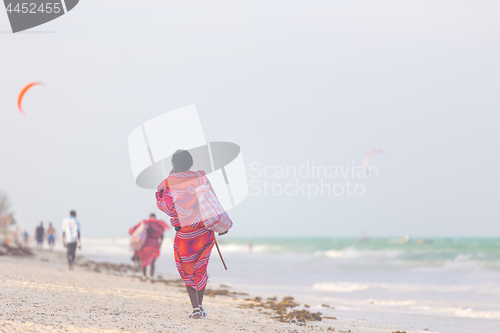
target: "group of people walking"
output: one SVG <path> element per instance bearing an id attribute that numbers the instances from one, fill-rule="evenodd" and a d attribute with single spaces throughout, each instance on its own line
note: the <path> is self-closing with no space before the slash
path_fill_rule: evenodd
<path id="1" fill-rule="evenodd" d="M 81 249 L 80 223 L 76 217 L 76 211 L 72 210 L 69 217 L 64 219 L 62 223 L 62 237 L 63 247 L 65 247 L 67 251 L 67 256 L 69 269 L 73 271 L 74 267 L 76 250 L 77 246 Z M 35 237 L 37 244 L 37 250 L 43 250 L 43 243 L 46 238 L 49 246 L 49 250 L 54 250 L 56 235 L 56 230 L 50 221 L 47 231 L 44 228 L 42 221 L 35 231 Z M 27 233 L 25 233 L 25 243 L 27 243 Z"/>
<path id="2" fill-rule="evenodd" d="M 35 237 L 37 244 L 37 249 L 42 251 L 43 247 L 43 243 L 46 238 L 51 252 L 54 248 L 55 244 L 56 231 L 51 222 L 49 222 L 49 228 L 45 231 L 44 227 L 43 226 L 43 222 L 41 222 L 39 226 L 36 228 L 35 233 Z M 27 243 L 27 234 L 25 231 L 25 243 Z"/>

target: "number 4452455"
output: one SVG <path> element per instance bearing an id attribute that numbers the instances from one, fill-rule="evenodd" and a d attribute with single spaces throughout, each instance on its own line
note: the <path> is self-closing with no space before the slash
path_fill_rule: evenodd
<path id="1" fill-rule="evenodd" d="M 16 12 L 19 13 L 54 13 L 56 14 L 61 12 L 60 3 L 43 3 L 39 5 L 35 3 L 26 3 L 18 4 L 13 8 L 11 3 L 9 3 L 6 9 L 8 13 Z"/>

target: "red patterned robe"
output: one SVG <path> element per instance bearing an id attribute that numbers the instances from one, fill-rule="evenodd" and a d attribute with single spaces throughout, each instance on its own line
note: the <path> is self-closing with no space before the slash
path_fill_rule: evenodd
<path id="1" fill-rule="evenodd" d="M 187 286 L 200 290 L 205 288 L 208 280 L 207 269 L 208 264 L 215 238 L 213 231 L 205 229 L 199 213 L 198 201 L 194 191 L 200 184 L 198 177 L 205 177 L 204 171 L 193 172 L 188 170 L 187 172 L 173 173 L 159 185 L 156 195 L 158 208 L 171 217 L 171 224 L 175 227 L 183 227 L 176 234 L 173 247 L 176 264 L 179 274 Z"/>
<path id="2" fill-rule="evenodd" d="M 160 252 L 160 244 L 159 240 L 163 235 L 164 231 L 168 231 L 170 229 L 167 224 L 163 221 L 152 218 L 147 220 L 142 221 L 133 227 L 129 229 L 129 234 L 133 234 L 134 231 L 139 227 L 141 223 L 145 223 L 147 226 L 147 238 L 141 250 L 136 253 L 140 260 L 142 268 L 149 265 L 159 256 Z"/>

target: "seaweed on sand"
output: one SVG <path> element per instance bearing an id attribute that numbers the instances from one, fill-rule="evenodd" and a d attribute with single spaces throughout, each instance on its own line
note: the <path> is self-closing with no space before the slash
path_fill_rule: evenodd
<path id="1" fill-rule="evenodd" d="M 164 279 L 160 277 L 156 279 L 157 284 L 158 283 L 163 283 L 169 285 L 184 286 L 184 284 L 183 280 L 179 278 L 177 279 Z"/>
<path id="2" fill-rule="evenodd" d="M 118 272 L 125 273 L 134 269 L 131 265 L 123 264 L 116 264 L 105 262 L 86 261 L 83 263 L 78 265 L 81 267 L 85 267 L 93 270 L 99 272 L 103 270 L 113 271 Z"/>
<path id="3" fill-rule="evenodd" d="M 206 290 L 205 288 L 205 295 L 208 296 L 212 297 L 219 296 L 224 296 L 233 297 L 239 295 L 249 295 L 245 293 L 236 292 L 232 292 L 226 289 L 211 289 L 207 288 Z"/>
<path id="4" fill-rule="evenodd" d="M 321 313 L 317 312 L 313 313 L 305 309 L 301 310 L 293 310 L 293 308 L 299 306 L 299 304 L 294 302 L 294 297 L 284 297 L 281 302 L 277 302 L 276 298 L 271 298 L 266 301 L 262 301 L 263 298 L 257 297 L 253 300 L 248 300 L 249 302 L 245 304 L 240 305 L 240 307 L 245 308 L 258 308 L 269 309 L 273 311 L 274 313 L 273 317 L 283 322 L 289 322 L 292 320 L 299 322 L 318 321 L 322 321 Z"/>

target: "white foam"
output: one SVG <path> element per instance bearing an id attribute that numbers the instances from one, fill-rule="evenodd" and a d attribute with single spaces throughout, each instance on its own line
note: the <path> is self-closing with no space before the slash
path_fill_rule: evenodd
<path id="1" fill-rule="evenodd" d="M 221 251 L 228 253 L 246 253 L 253 252 L 258 253 L 275 252 L 279 252 L 282 248 L 278 246 L 262 245 L 253 245 L 251 250 L 250 252 L 250 248 L 248 244 L 240 244 L 230 243 L 228 244 L 219 244 Z"/>
<path id="2" fill-rule="evenodd" d="M 407 292 L 430 291 L 456 292 L 475 289 L 480 286 L 438 285 L 405 284 L 385 283 L 367 283 L 345 282 L 325 282 L 323 283 L 317 283 L 312 286 L 312 290 L 318 290 L 334 292 L 350 292 L 368 290 L 384 290 L 398 292 Z"/>
<path id="3" fill-rule="evenodd" d="M 449 308 L 445 311 L 459 317 L 475 318 L 490 319 L 500 319 L 500 312 L 498 311 L 476 311 L 470 308 L 465 309 L 463 308 Z"/>
<path id="4" fill-rule="evenodd" d="M 402 301 L 394 300 L 383 300 L 369 299 L 367 302 L 370 304 L 388 306 L 408 306 L 416 304 L 416 301 L 414 300 L 400 300 Z"/>
<path id="5" fill-rule="evenodd" d="M 378 250 L 365 250 L 357 249 L 354 247 L 348 247 L 341 250 L 334 250 L 334 249 L 322 252 L 317 250 L 316 255 L 321 254 L 328 258 L 335 259 L 359 259 L 368 258 L 372 259 L 376 258 L 387 259 L 395 258 L 404 254 L 406 251 L 394 250 L 390 249 Z"/>
<path id="6" fill-rule="evenodd" d="M 458 254 L 453 260 L 446 260 L 443 265 L 442 270 L 447 271 L 453 271 L 470 272 L 482 270 L 484 262 L 480 262 L 475 260 L 471 260 L 471 255 Z"/>

